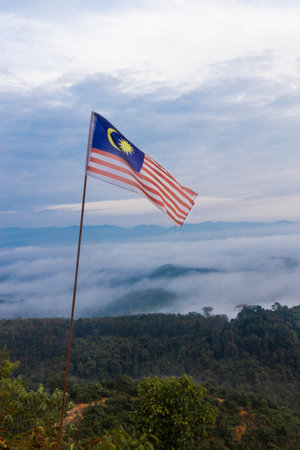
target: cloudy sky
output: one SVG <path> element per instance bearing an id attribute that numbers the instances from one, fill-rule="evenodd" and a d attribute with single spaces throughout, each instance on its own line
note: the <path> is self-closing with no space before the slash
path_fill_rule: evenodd
<path id="1" fill-rule="evenodd" d="M 163 0 L 159 2 L 127 0 L 72 0 L 44 2 L 36 0 L 0 1 L 0 149 L 1 153 L 0 180 L 0 226 L 37 226 L 78 224 L 89 122 L 91 110 L 97 111 L 113 123 L 128 139 L 163 165 L 183 184 L 200 193 L 197 202 L 188 219 L 190 223 L 208 220 L 237 220 L 270 221 L 283 219 L 300 220 L 300 138 L 299 129 L 300 107 L 300 2 L 291 0 Z M 108 223 L 128 226 L 146 223 L 170 225 L 168 219 L 150 204 L 132 193 L 90 178 L 88 182 L 86 224 L 101 224 Z"/>
<path id="2" fill-rule="evenodd" d="M 158 2 L 143 0 L 72 0 L 44 2 L 36 0 L 0 1 L 0 227 L 32 227 L 78 225 L 90 115 L 92 110 L 102 114 L 132 142 L 164 166 L 183 184 L 198 192 L 197 202 L 187 220 L 190 224 L 205 221 L 300 221 L 300 46 L 300 2 L 291 0 L 164 0 Z M 140 270 L 150 271 L 162 264 L 170 263 L 193 267 L 212 267 L 223 271 L 205 278 L 189 277 L 184 280 L 148 281 L 143 288 L 165 288 L 178 295 L 178 304 L 173 305 L 172 311 L 189 312 L 210 304 L 218 311 L 233 315 L 237 303 L 259 303 L 269 308 L 275 300 L 288 305 L 299 304 L 300 234 L 298 225 L 297 231 L 271 236 L 242 236 L 225 239 L 184 241 L 182 236 L 172 245 L 168 242 L 130 244 L 100 245 L 89 251 L 88 245 L 83 247 L 80 274 L 77 315 L 97 313 L 100 297 L 103 304 L 111 302 L 128 288 L 113 286 L 113 277 L 121 273 L 126 277 Z M 69 315 L 76 247 L 57 247 L 4 249 L 0 253 L 0 287 L 1 317 L 57 315 Z M 168 219 L 150 203 L 135 194 L 91 178 L 88 182 L 85 224 L 109 224 L 128 226 L 144 224 L 171 225 Z"/>

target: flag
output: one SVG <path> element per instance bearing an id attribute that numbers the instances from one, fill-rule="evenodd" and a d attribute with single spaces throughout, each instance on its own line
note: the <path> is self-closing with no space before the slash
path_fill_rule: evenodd
<path id="1" fill-rule="evenodd" d="M 103 117 L 93 111 L 92 115 L 89 145 L 87 158 L 86 173 L 88 175 L 138 193 L 144 196 L 149 200 L 157 207 L 168 215 L 171 220 L 178 226 L 182 226 L 186 217 L 194 204 L 194 200 L 197 195 L 194 191 L 179 184 L 164 168 L 134 145 L 127 139 L 110 123 Z"/>

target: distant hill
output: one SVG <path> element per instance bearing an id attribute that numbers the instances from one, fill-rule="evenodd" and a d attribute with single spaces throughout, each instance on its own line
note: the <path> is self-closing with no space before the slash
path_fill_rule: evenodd
<path id="1" fill-rule="evenodd" d="M 97 316 L 118 316 L 127 314 L 131 314 L 155 312 L 161 311 L 165 307 L 171 306 L 173 302 L 176 298 L 176 294 L 161 288 L 155 289 L 147 289 L 134 291 L 124 295 L 98 312 Z"/>
<path id="2" fill-rule="evenodd" d="M 111 284 L 116 286 L 121 285 L 133 285 L 141 281 L 146 280 L 155 280 L 170 279 L 196 275 L 200 276 L 215 273 L 224 273 L 224 271 L 219 269 L 213 268 L 186 267 L 172 264 L 164 264 L 149 272 L 145 271 L 140 272 L 135 274 L 131 276 L 129 274 L 123 275 L 125 276 L 120 275 L 112 280 Z"/>
<path id="3" fill-rule="evenodd" d="M 124 295 L 113 301 L 107 306 L 97 311 L 93 316 L 115 316 L 127 314 L 152 313 L 161 311 L 171 306 L 177 298 L 177 294 L 163 288 L 153 288 L 149 289 L 142 289 L 134 290 Z M 171 264 L 165 264 L 149 272 L 145 272 L 132 276 L 119 277 L 112 280 L 111 284 L 115 286 L 127 285 L 132 286 L 144 280 L 159 280 L 180 278 L 194 275 L 203 276 L 213 273 L 224 272 L 221 270 L 210 268 L 185 267 Z"/>
<path id="4" fill-rule="evenodd" d="M 284 221 L 269 223 L 241 222 L 207 222 L 196 224 L 185 224 L 182 228 L 174 227 L 164 228 L 164 227 L 149 225 L 143 225 L 130 228 L 124 228 L 110 225 L 94 226 L 84 226 L 83 233 L 83 243 L 95 243 L 131 240 L 149 240 L 161 238 L 166 239 L 174 239 L 174 234 L 178 238 L 188 239 L 197 234 L 198 238 L 207 239 L 235 236 L 267 235 L 287 233 L 296 228 L 300 232 L 300 226 L 296 223 Z M 66 227 L 24 228 L 0 228 L 0 247 L 7 247 L 47 245 L 76 245 L 78 238 L 78 226 L 69 226 Z"/>
<path id="5" fill-rule="evenodd" d="M 159 267 L 149 274 L 149 279 L 173 278 L 182 276 L 193 275 L 205 275 L 211 273 L 224 272 L 218 269 L 208 268 L 198 268 L 177 266 L 170 264 L 166 264 Z"/>

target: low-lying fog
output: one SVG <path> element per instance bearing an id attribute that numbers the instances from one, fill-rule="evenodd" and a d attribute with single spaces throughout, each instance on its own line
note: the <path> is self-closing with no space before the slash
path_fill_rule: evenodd
<path id="1" fill-rule="evenodd" d="M 79 272 L 76 308 L 76 317 L 94 316 L 130 292 L 149 290 L 154 293 L 163 290 L 174 294 L 171 301 L 157 305 L 149 310 L 167 312 L 184 313 L 195 311 L 200 312 L 204 306 L 212 306 L 215 313 L 224 313 L 231 317 L 237 313 L 236 306 L 242 304 L 258 304 L 264 307 L 269 307 L 276 302 L 290 306 L 300 304 L 300 233 L 283 235 L 244 237 L 235 237 L 207 240 L 176 240 L 171 241 L 112 243 L 82 246 Z M 69 317 L 71 308 L 76 250 L 74 246 L 52 246 L 50 247 L 26 247 L 0 250 L 0 318 L 35 317 Z M 199 269 L 203 268 L 219 270 L 214 272 L 184 271 L 176 276 L 161 275 L 153 276 L 154 271 L 166 264 L 188 268 Z M 135 308 L 134 312 L 143 312 L 143 307 Z M 136 306 L 139 294 L 134 294 Z"/>

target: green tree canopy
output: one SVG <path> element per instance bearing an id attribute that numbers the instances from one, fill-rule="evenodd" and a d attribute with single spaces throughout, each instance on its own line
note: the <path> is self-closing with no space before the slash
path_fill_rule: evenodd
<path id="1" fill-rule="evenodd" d="M 141 433 L 153 433 L 160 441 L 158 448 L 165 449 L 190 449 L 197 448 L 206 435 L 206 429 L 215 422 L 217 413 L 215 408 L 210 404 L 204 401 L 206 391 L 204 387 L 200 385 L 195 385 L 191 377 L 184 375 L 178 378 L 172 377 L 159 380 L 157 377 L 143 379 L 138 385 L 139 408 L 133 414 L 137 430 Z"/>
<path id="2" fill-rule="evenodd" d="M 4 449 L 6 444 L 9 448 L 50 448 L 56 445 L 56 431 L 55 426 L 58 422 L 60 414 L 61 402 L 61 392 L 57 390 L 52 394 L 45 392 L 41 384 L 36 391 L 31 390 L 27 390 L 25 385 L 21 379 L 13 377 L 13 372 L 18 366 L 18 362 L 10 362 L 6 349 L 0 349 L 0 444 Z"/>

